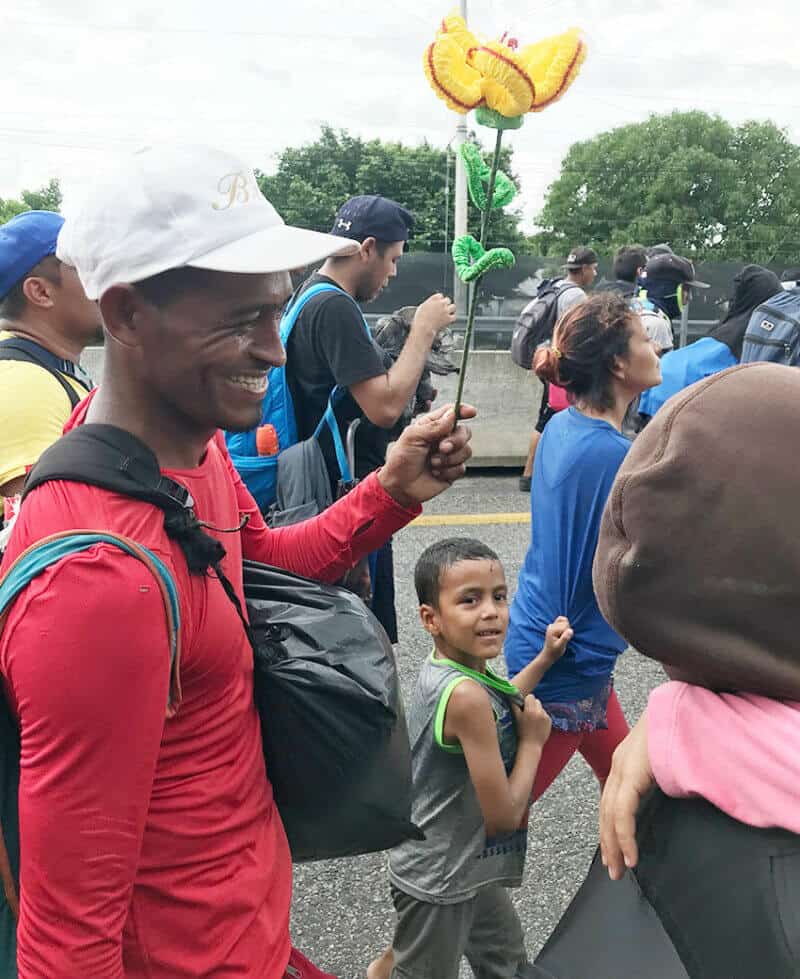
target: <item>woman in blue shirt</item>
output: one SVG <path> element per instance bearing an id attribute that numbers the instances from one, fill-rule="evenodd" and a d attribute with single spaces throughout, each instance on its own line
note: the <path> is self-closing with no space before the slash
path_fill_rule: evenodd
<path id="1" fill-rule="evenodd" d="M 559 615 L 566 615 L 575 633 L 564 656 L 552 666 L 534 692 L 551 717 L 553 728 L 541 759 L 534 786 L 534 798 L 541 795 L 578 749 L 602 781 L 608 776 L 613 750 L 629 730 L 613 690 L 613 669 L 627 643 L 607 625 L 598 608 L 592 584 L 592 567 L 601 516 L 614 479 L 630 444 L 620 431 L 629 402 L 661 380 L 659 359 L 639 317 L 620 295 L 599 292 L 565 314 L 555 329 L 552 346 L 537 351 L 533 367 L 540 379 L 566 388 L 572 405 L 549 421 L 536 452 L 532 486 L 532 537 L 512 607 L 505 654 L 510 674 L 518 673 L 542 648 L 547 625 Z"/>

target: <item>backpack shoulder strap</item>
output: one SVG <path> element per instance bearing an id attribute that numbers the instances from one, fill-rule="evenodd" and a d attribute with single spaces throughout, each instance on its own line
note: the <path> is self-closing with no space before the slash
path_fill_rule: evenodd
<path id="1" fill-rule="evenodd" d="M 324 293 L 339 293 L 348 298 L 357 306 L 347 292 L 335 284 L 326 282 L 320 282 L 299 293 L 295 293 L 283 315 L 280 327 L 281 340 L 285 345 L 305 305 L 313 298 Z"/>
<path id="2" fill-rule="evenodd" d="M 149 502 L 164 509 L 189 509 L 194 504 L 191 495 L 182 485 L 162 475 L 156 456 L 141 440 L 125 430 L 106 424 L 84 424 L 73 429 L 45 450 L 26 478 L 23 497 L 45 482 L 55 480 L 77 481 L 116 492 Z"/>
<path id="3" fill-rule="evenodd" d="M 147 445 L 130 433 L 114 426 L 101 424 L 84 424 L 73 429 L 46 450 L 27 476 L 23 493 L 23 502 L 28 493 L 47 481 L 64 480 L 92 485 L 153 504 L 162 511 L 166 535 L 179 545 L 187 561 L 190 573 L 206 573 L 210 567 L 217 568 L 226 551 L 220 541 L 206 533 L 194 510 L 194 501 L 186 487 L 162 474 L 156 457 Z"/>
<path id="4" fill-rule="evenodd" d="M 44 358 L 37 356 L 33 351 L 20 345 L 26 342 L 15 339 L 0 341 L 0 360 L 17 360 L 29 364 L 35 364 L 47 371 L 50 376 L 55 378 L 64 390 L 64 392 L 69 399 L 70 411 L 74 411 L 81 399 L 79 394 L 75 389 L 58 369 L 45 362 Z"/>
<path id="5" fill-rule="evenodd" d="M 180 609 L 177 589 L 173 578 L 167 567 L 153 552 L 132 540 L 112 533 L 89 530 L 77 530 L 54 534 L 39 541 L 20 554 L 0 579 L 0 632 L 3 628 L 11 604 L 30 582 L 47 568 L 66 557 L 86 550 L 100 543 L 111 544 L 141 561 L 151 572 L 158 585 L 164 606 L 168 639 L 170 680 L 166 712 L 167 718 L 175 715 L 181 700 L 180 673 Z M 19 914 L 19 889 L 12 870 L 3 829 L 0 824 L 0 885 L 15 922 Z"/>
<path id="6" fill-rule="evenodd" d="M 338 293 L 345 297 L 354 307 L 360 316 L 367 335 L 372 336 L 362 310 L 354 298 L 345 290 L 333 283 L 321 282 L 314 285 L 302 292 L 297 294 L 291 299 L 282 319 L 280 331 L 282 340 L 285 344 L 302 310 L 307 303 L 311 299 L 323 293 Z"/>
<path id="7" fill-rule="evenodd" d="M 0 342 L 0 360 L 25 362 L 34 364 L 44 369 L 60 384 L 67 396 L 73 411 L 82 398 L 65 377 L 57 363 L 58 359 L 54 357 L 37 344 L 24 338 L 14 337 Z M 74 378 L 85 387 L 78 377 Z"/>
<path id="8" fill-rule="evenodd" d="M 317 283 L 293 298 L 282 319 L 280 331 L 282 341 L 285 345 L 303 308 L 310 299 L 325 292 L 339 293 L 347 298 L 359 313 L 367 336 L 371 336 L 368 325 L 361 309 L 351 295 L 340 287 L 332 283 L 322 282 Z M 343 397 L 345 390 L 337 385 L 331 392 L 326 409 L 314 433 L 314 438 L 318 438 L 324 428 L 328 428 L 331 434 L 341 478 L 344 483 L 353 483 L 353 476 L 349 464 L 346 451 L 335 415 L 335 405 Z"/>
<path id="9" fill-rule="evenodd" d="M 180 663 L 180 610 L 177 587 L 167 566 L 149 549 L 126 537 L 105 531 L 75 530 L 51 535 L 37 542 L 19 555 L 0 580 L 0 630 L 4 624 L 9 609 L 14 600 L 31 581 L 49 567 L 74 554 L 82 552 L 102 543 L 111 544 L 142 562 L 151 572 L 158 584 L 164 605 L 168 638 L 170 673 L 170 685 L 167 713 L 169 717 L 176 711 L 181 699 L 179 667 Z"/>

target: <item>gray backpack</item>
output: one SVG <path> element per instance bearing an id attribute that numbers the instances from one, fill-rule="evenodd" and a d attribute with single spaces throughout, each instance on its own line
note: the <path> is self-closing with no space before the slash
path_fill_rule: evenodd
<path id="1" fill-rule="evenodd" d="M 768 362 L 791 366 L 800 366 L 800 287 L 778 293 L 757 307 L 750 318 L 744 338 L 740 363 Z"/>
<path id="2" fill-rule="evenodd" d="M 510 349 L 512 361 L 521 368 L 531 371 L 534 354 L 538 346 L 551 339 L 557 321 L 558 307 L 558 300 L 561 294 L 569 289 L 580 287 L 571 282 L 558 279 L 549 279 L 542 282 L 538 288 L 536 297 L 524 308 L 518 319 L 513 332 Z"/>

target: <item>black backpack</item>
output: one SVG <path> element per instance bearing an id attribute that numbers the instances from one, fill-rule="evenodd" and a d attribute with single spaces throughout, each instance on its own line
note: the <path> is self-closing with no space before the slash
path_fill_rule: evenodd
<path id="1" fill-rule="evenodd" d="M 533 357 L 537 347 L 551 339 L 557 320 L 558 300 L 561 294 L 567 290 L 580 287 L 571 282 L 559 279 L 549 279 L 543 281 L 538 288 L 536 297 L 524 308 L 518 319 L 513 332 L 510 349 L 512 361 L 518 366 L 528 370 L 532 369 Z"/>
<path id="2" fill-rule="evenodd" d="M 411 822 L 411 773 L 410 750 L 393 651 L 386 633 L 364 603 L 345 588 L 321 584 L 284 570 L 245 560 L 244 587 L 248 616 L 220 565 L 226 551 L 219 541 L 207 534 L 194 512 L 192 498 L 184 486 L 162 475 L 154 453 L 132 434 L 110 425 L 86 424 L 74 429 L 46 450 L 27 477 L 23 497 L 48 480 L 68 480 L 90 484 L 154 504 L 163 511 L 166 534 L 180 546 L 191 573 L 215 576 L 235 607 L 253 649 L 255 701 L 262 723 L 262 738 L 266 767 L 295 862 L 353 855 L 385 849 L 422 834 Z M 174 671 L 178 653 L 180 605 L 170 570 L 142 546 L 104 531 L 76 531 L 52 536 L 27 549 L 0 578 L 0 629 L 6 609 L 31 578 L 62 557 L 103 540 L 133 554 L 150 566 L 164 596 L 171 642 L 164 664 Z M 0 976 L 13 976 L 19 857 L 17 794 L 20 749 L 16 723 L 5 700 L 0 694 Z M 167 713 L 179 708 L 173 695 Z M 177 677 L 173 676 L 172 691 L 178 689 Z"/>

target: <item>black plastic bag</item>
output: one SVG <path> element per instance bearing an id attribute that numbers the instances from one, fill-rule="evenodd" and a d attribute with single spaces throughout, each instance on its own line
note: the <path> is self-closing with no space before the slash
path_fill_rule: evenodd
<path id="1" fill-rule="evenodd" d="M 800 974 L 800 837 L 780 829 L 762 829 L 740 824 L 703 799 L 670 799 L 657 789 L 647 797 L 638 816 L 639 865 L 620 882 L 612 882 L 596 854 L 589 874 L 533 965 L 521 974 L 532 979 L 739 979 L 796 979 Z"/>
<path id="2" fill-rule="evenodd" d="M 268 773 L 295 862 L 354 855 L 386 849 L 421 833 L 411 822 L 411 768 L 409 743 L 392 647 L 382 627 L 359 598 L 343 588 L 321 584 L 276 568 L 244 561 L 244 588 L 255 647 L 255 697 L 262 724 L 262 737 Z"/>

